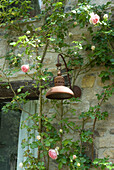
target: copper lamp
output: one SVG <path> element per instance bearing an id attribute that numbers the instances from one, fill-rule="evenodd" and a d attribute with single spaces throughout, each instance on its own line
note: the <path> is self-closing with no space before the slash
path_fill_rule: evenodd
<path id="1" fill-rule="evenodd" d="M 73 86 L 75 87 L 71 88 L 71 84 L 69 75 L 67 65 L 64 58 L 62 54 L 59 54 L 58 57 L 58 63 L 56 65 L 58 69 L 58 73 L 56 78 L 55 76 L 54 83 L 54 87 L 53 87 L 50 89 L 49 90 L 46 94 L 46 98 L 51 99 L 55 99 L 59 100 L 68 99 L 74 97 L 80 97 L 81 95 L 81 91 L 79 87 L 77 86 Z M 65 85 L 65 81 L 62 75 L 61 76 L 61 72 L 60 68 L 61 64 L 59 61 L 59 56 L 61 56 L 63 60 L 67 71 L 67 75 L 69 82 L 70 88 L 66 87 Z"/>

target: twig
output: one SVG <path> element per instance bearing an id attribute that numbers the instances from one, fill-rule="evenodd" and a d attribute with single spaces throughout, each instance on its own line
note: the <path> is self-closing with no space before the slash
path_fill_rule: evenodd
<path id="1" fill-rule="evenodd" d="M 113 49 L 111 45 L 109 39 L 108 41 L 109 47 L 112 53 L 113 54 L 114 54 Z"/>
<path id="2" fill-rule="evenodd" d="M 47 168 L 46 161 L 46 155 L 44 154 L 43 158 L 44 156 L 44 163 L 46 167 Z M 45 152 L 44 147 L 44 138 L 42 137 L 43 150 L 43 152 Z M 46 169 L 46 170 L 47 170 L 47 169 Z"/>
<path id="3" fill-rule="evenodd" d="M 44 50 L 40 63 L 43 63 L 45 57 L 49 44 L 49 40 L 47 40 L 47 42 L 45 46 Z"/>
<path id="4" fill-rule="evenodd" d="M 75 82 L 81 71 L 81 67 L 80 67 L 77 73 L 77 75 L 75 71 L 73 82 L 72 84 L 74 84 L 71 86 L 74 86 Z M 76 69 L 75 68 L 75 70 L 76 70 Z"/>

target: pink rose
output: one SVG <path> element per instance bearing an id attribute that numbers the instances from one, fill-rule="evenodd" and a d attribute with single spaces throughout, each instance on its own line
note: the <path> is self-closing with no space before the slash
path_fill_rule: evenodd
<path id="1" fill-rule="evenodd" d="M 77 25 L 77 22 L 75 20 L 74 25 Z"/>
<path id="2" fill-rule="evenodd" d="M 96 24 L 99 22 L 100 18 L 97 14 L 91 13 L 90 15 L 91 17 L 89 21 L 90 21 L 90 23 L 95 25 Z"/>
<path id="3" fill-rule="evenodd" d="M 49 152 L 49 156 L 53 159 L 57 159 L 57 153 L 54 149 L 50 149 Z"/>
<path id="4" fill-rule="evenodd" d="M 22 65 L 21 68 L 22 71 L 26 73 L 29 69 L 29 65 Z"/>
<path id="5" fill-rule="evenodd" d="M 77 158 L 77 156 L 75 155 L 73 155 L 73 160 Z"/>

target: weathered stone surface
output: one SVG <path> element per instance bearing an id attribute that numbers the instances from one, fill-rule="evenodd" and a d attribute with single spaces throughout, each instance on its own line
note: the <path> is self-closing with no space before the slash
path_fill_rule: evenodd
<path id="1" fill-rule="evenodd" d="M 7 43 L 7 41 L 3 39 L 0 41 L 0 56 L 4 56 L 6 53 L 8 48 Z"/>
<path id="2" fill-rule="evenodd" d="M 107 128 L 105 126 L 104 128 L 100 127 L 96 130 L 98 130 L 100 137 L 102 137 L 106 134 L 107 130 Z"/>
<path id="3" fill-rule="evenodd" d="M 114 148 L 102 148 L 104 149 L 99 149 L 98 152 L 98 157 L 101 158 L 108 157 L 109 155 L 110 159 L 114 159 Z"/>
<path id="4" fill-rule="evenodd" d="M 93 88 L 83 88 L 82 90 L 82 94 L 81 99 L 84 103 L 86 101 L 91 102 L 91 100 L 97 100 L 96 94 L 99 93 L 99 90 L 97 90 Z"/>
<path id="5" fill-rule="evenodd" d="M 110 1 L 111 3 L 111 0 L 99 0 L 101 1 L 97 0 L 91 0 L 91 4 L 95 4 L 95 2 L 98 6 L 99 5 L 105 4 Z"/>
<path id="6" fill-rule="evenodd" d="M 80 103 L 81 102 L 77 103 L 73 103 L 72 105 L 72 108 L 76 109 L 76 114 L 78 117 L 80 113 L 88 110 L 90 105 L 89 106 L 89 102 L 87 101 L 82 102 Z M 83 109 L 82 107 L 83 104 Z M 70 114 L 70 113 L 69 112 L 69 114 Z"/>
<path id="7" fill-rule="evenodd" d="M 103 154 L 105 156 L 103 157 L 108 157 L 108 156 L 112 159 L 113 158 L 114 160 L 114 148 L 109 149 L 105 150 Z"/>
<path id="8" fill-rule="evenodd" d="M 99 147 L 100 148 L 109 148 L 114 147 L 114 137 L 110 135 L 108 135 L 104 137 L 100 137 L 98 141 L 99 145 L 98 143 Z"/>
<path id="9" fill-rule="evenodd" d="M 114 136 L 114 129 L 110 129 L 110 134 L 113 134 Z"/>
<path id="10" fill-rule="evenodd" d="M 97 82 L 98 86 L 104 87 L 103 86 L 111 85 L 112 83 L 112 81 L 111 80 L 107 80 L 103 83 L 100 77 L 98 77 Z"/>
<path id="11" fill-rule="evenodd" d="M 89 74 L 91 75 L 85 75 L 82 80 L 82 86 L 80 87 L 85 88 L 92 88 L 94 86 L 95 80 L 96 79 L 95 75 Z"/>

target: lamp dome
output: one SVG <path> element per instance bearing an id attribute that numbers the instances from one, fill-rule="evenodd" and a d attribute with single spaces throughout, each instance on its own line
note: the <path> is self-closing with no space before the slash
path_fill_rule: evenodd
<path id="1" fill-rule="evenodd" d="M 60 100 L 72 98 L 74 95 L 73 91 L 67 87 L 60 85 L 62 86 L 57 86 L 53 87 L 50 89 L 49 90 L 46 94 L 46 98 L 51 99 L 55 99 Z"/>

